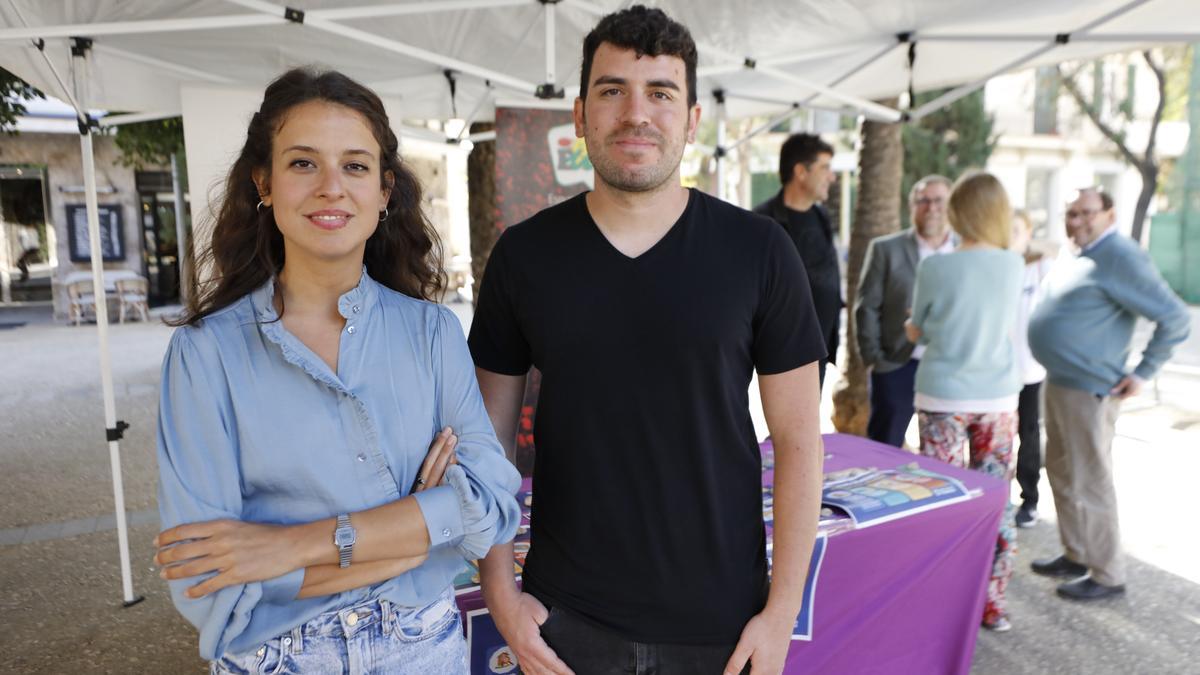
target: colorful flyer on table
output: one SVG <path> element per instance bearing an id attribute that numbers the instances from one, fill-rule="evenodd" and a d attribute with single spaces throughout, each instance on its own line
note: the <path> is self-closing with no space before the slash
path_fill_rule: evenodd
<path id="1" fill-rule="evenodd" d="M 487 609 L 480 609 L 467 612 L 467 638 L 470 662 L 470 674 L 493 674 L 501 675 L 517 672 L 518 665 L 516 656 L 500 634 Z"/>
<path id="2" fill-rule="evenodd" d="M 915 463 L 893 469 L 850 469 L 826 475 L 821 505 L 843 511 L 853 519 L 857 528 L 868 527 L 967 500 L 974 496 L 959 480 L 922 468 Z"/>

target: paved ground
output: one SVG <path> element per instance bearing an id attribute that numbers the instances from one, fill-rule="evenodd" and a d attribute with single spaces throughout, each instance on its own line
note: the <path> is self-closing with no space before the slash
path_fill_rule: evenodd
<path id="1" fill-rule="evenodd" d="M 171 330 L 157 323 L 112 326 L 112 355 L 118 417 L 133 424 L 121 446 L 136 590 L 146 601 L 122 610 L 108 453 L 104 440 L 95 326 L 71 327 L 51 323 L 43 310 L 26 308 L 17 318 L 0 309 L 0 324 L 24 322 L 0 334 L 0 510 L 0 612 L 6 630 L 0 631 L 0 673 L 130 673 L 205 672 L 195 653 L 195 632 L 176 615 L 151 564 L 151 540 L 156 531 L 153 434 L 159 363 Z M 1034 529 L 1020 531 L 1019 569 L 1008 591 L 1015 628 L 1010 634 L 981 634 L 972 671 L 981 674 L 1071 674 L 1200 673 L 1200 543 L 1195 522 L 1200 476 L 1200 374 L 1200 309 L 1195 309 L 1193 336 L 1159 383 L 1159 400 L 1150 393 L 1130 403 L 1120 420 L 1115 452 L 1124 534 L 1131 570 L 1128 598 L 1093 606 L 1079 606 L 1055 598 L 1053 582 L 1027 573 L 1028 560 L 1058 553 L 1052 512 Z M 461 317 L 470 320 L 466 306 L 455 305 Z M 1052 511 L 1047 487 L 1046 511 Z"/>

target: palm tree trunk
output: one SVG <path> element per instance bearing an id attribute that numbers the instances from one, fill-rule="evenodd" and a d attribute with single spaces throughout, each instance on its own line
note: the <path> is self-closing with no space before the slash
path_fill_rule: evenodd
<path id="1" fill-rule="evenodd" d="M 900 123 L 865 121 L 863 125 L 858 177 L 859 185 L 851 229 L 847 278 L 847 334 L 843 376 L 835 386 L 833 394 L 834 411 L 833 420 L 835 428 L 840 432 L 865 435 L 869 409 L 866 372 L 857 349 L 855 323 L 852 309 L 856 298 L 859 279 L 867 245 L 873 238 L 900 230 L 901 188 L 903 169 L 903 149 Z M 882 103 L 894 108 L 897 102 L 893 99 Z"/>
<path id="2" fill-rule="evenodd" d="M 473 278 L 472 293 L 472 304 L 477 301 L 480 284 L 489 255 L 500 233 L 499 213 L 496 201 L 495 174 L 495 141 L 475 143 L 467 161 L 468 199 L 471 265 Z M 474 123 L 469 130 L 472 134 L 492 130 L 495 126 L 490 123 Z"/>

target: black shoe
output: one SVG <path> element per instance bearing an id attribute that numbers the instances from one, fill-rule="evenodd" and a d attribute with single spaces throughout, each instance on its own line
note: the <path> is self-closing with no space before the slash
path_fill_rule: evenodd
<path id="1" fill-rule="evenodd" d="M 1015 523 L 1018 528 L 1031 528 L 1039 521 L 1039 516 L 1037 508 L 1024 503 L 1018 510 L 1015 516 Z"/>
<path id="2" fill-rule="evenodd" d="M 1061 597 L 1072 600 L 1087 601 L 1111 598 L 1124 594 L 1125 590 L 1124 585 L 1108 586 L 1095 582 L 1089 575 L 1084 577 L 1059 585 L 1056 592 Z"/>
<path id="3" fill-rule="evenodd" d="M 1088 567 L 1070 560 L 1063 555 L 1054 558 L 1035 561 L 1031 564 L 1031 568 L 1034 573 L 1045 576 L 1067 578 L 1074 578 L 1083 576 L 1088 573 Z"/>

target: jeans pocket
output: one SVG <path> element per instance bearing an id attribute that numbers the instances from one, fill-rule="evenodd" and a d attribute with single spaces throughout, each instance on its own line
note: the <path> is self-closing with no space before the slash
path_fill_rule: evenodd
<path id="1" fill-rule="evenodd" d="M 454 601 L 436 605 L 444 608 L 444 612 L 440 614 L 435 610 L 427 610 L 406 621 L 398 620 L 394 621 L 392 633 L 394 637 L 403 642 L 421 642 L 442 635 L 458 625 L 459 613 Z"/>
<path id="2" fill-rule="evenodd" d="M 280 639 L 274 639 L 260 646 L 257 650 L 235 654 L 227 653 L 217 660 L 212 662 L 210 669 L 211 675 L 275 675 L 281 672 L 284 664 L 285 656 L 280 649 Z"/>

